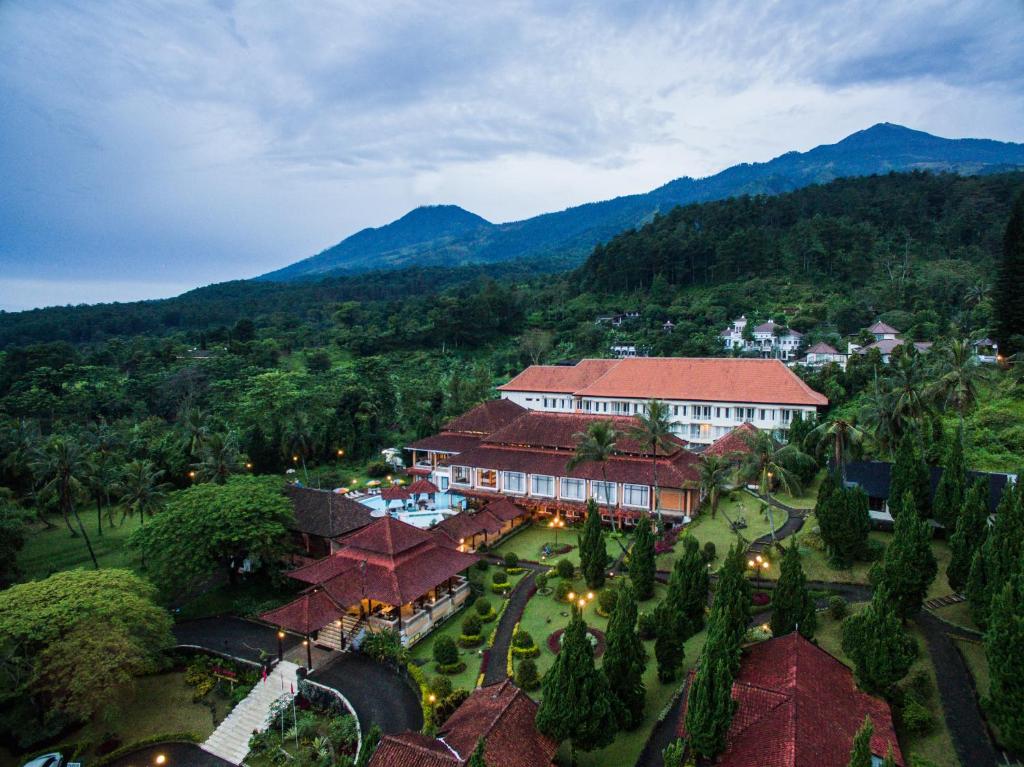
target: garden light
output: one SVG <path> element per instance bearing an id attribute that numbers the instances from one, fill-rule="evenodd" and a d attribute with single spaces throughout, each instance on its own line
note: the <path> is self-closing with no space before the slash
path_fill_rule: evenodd
<path id="1" fill-rule="evenodd" d="M 163 765 L 167 762 L 166 756 L 162 753 L 157 754 L 154 760 L 156 765 Z"/>

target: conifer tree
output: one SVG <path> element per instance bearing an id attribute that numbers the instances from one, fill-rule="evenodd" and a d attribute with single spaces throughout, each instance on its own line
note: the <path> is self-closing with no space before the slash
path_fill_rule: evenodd
<path id="1" fill-rule="evenodd" d="M 610 693 L 607 678 L 594 666 L 593 647 L 587 637 L 587 628 L 579 610 L 574 605 L 571 619 L 563 635 L 562 646 L 553 666 L 544 677 L 542 688 L 542 699 L 536 715 L 536 724 L 539 731 L 557 741 L 569 740 L 573 764 L 577 748 L 588 751 L 608 745 L 613 740 L 616 730 L 615 700 Z"/>
<path id="2" fill-rule="evenodd" d="M 645 513 L 641 517 L 634 534 L 634 542 L 629 563 L 629 576 L 635 590 L 636 598 L 642 602 L 653 597 L 654 591 L 656 564 L 654 536 L 649 516 Z"/>
<path id="3" fill-rule="evenodd" d="M 943 464 L 943 472 L 937 487 L 934 502 L 933 512 L 935 519 L 945 526 L 947 531 L 953 531 L 964 503 L 966 490 L 966 469 L 963 452 L 963 435 L 962 426 L 958 426 L 957 432 Z"/>
<path id="4" fill-rule="evenodd" d="M 744 550 L 738 542 L 731 548 L 719 573 L 709 624 L 709 633 L 711 624 L 718 621 L 732 651 L 732 672 L 738 671 L 739 655 L 738 651 L 748 626 L 751 608 L 751 586 L 745 575 L 746 558 Z"/>
<path id="5" fill-rule="evenodd" d="M 836 534 L 833 544 L 833 558 L 848 565 L 864 556 L 870 531 L 869 501 L 866 493 L 859 487 L 843 488 L 836 493 L 833 503 L 836 509 Z"/>
<path id="6" fill-rule="evenodd" d="M 656 629 L 655 650 L 659 680 L 664 683 L 674 681 L 684 657 L 684 642 L 695 632 L 685 612 L 686 595 L 685 590 L 685 565 L 682 557 L 675 564 L 669 579 L 667 594 L 654 611 Z"/>
<path id="7" fill-rule="evenodd" d="M 891 472 L 889 499 L 890 510 L 894 517 L 899 510 L 892 507 L 901 505 L 905 494 L 909 492 L 913 501 L 913 507 L 922 518 L 929 516 L 931 487 L 929 470 L 924 460 L 915 435 L 908 431 L 901 440 Z"/>
<path id="8" fill-rule="evenodd" d="M 851 616 L 844 621 L 842 629 L 842 648 L 854 664 L 856 678 L 862 689 L 871 694 L 889 695 L 896 683 L 904 677 L 917 656 L 918 648 L 914 640 L 906 631 L 896 613 L 889 594 L 884 584 L 875 589 L 872 600 L 862 612 Z"/>
<path id="9" fill-rule="evenodd" d="M 797 547 L 794 543 L 786 549 L 781 566 L 780 577 L 774 592 L 772 603 L 771 628 L 773 636 L 781 636 L 797 630 L 805 637 L 809 639 L 813 637 L 816 627 L 816 619 L 815 604 L 806 587 L 806 580 Z"/>
<path id="10" fill-rule="evenodd" d="M 932 528 L 928 521 L 914 514 L 913 500 L 908 492 L 904 494 L 901 512 L 895 514 L 894 533 L 879 568 L 879 583 L 885 586 L 892 600 L 896 614 L 904 620 L 918 613 L 930 585 L 937 573 L 937 563 L 931 548 Z"/>
<path id="11" fill-rule="evenodd" d="M 1024 278 L 1024 191 L 1016 199 L 1004 234 L 1003 255 L 994 289 L 993 309 L 996 339 L 1002 354 L 1008 356 L 1024 351 L 1024 304 L 1020 296 L 1020 287 Z"/>
<path id="12" fill-rule="evenodd" d="M 603 587 L 605 580 L 605 570 L 607 559 L 607 554 L 599 511 L 595 499 L 589 499 L 587 505 L 588 511 L 581 535 L 579 545 L 580 551 L 581 571 L 589 588 L 596 589 Z"/>
<path id="13" fill-rule="evenodd" d="M 990 674 L 990 692 L 984 703 L 985 709 L 998 729 L 1005 745 L 1011 752 L 1024 753 L 1024 651 L 1024 561 L 1019 561 L 1016 572 L 992 600 L 988 629 L 985 635 L 985 648 Z"/>
<path id="14" fill-rule="evenodd" d="M 684 553 L 681 558 L 683 573 L 683 609 L 689 624 L 691 635 L 701 630 L 704 625 L 709 589 L 709 568 L 701 553 L 699 543 L 693 535 L 687 535 L 683 540 Z"/>
<path id="15" fill-rule="evenodd" d="M 723 751 L 726 744 L 726 738 L 735 709 L 732 693 L 734 674 L 733 651 L 727 629 L 719 618 L 713 618 L 709 629 L 708 638 L 689 692 L 685 724 L 689 744 L 700 755 L 710 760 Z"/>
<path id="16" fill-rule="evenodd" d="M 848 767 L 872 767 L 872 756 L 870 743 L 874 728 L 870 716 L 866 716 L 863 723 L 854 736 L 852 746 Z"/>
<path id="17" fill-rule="evenodd" d="M 475 748 L 467 762 L 465 767 L 488 767 L 485 758 L 485 742 L 483 738 L 479 738 Z"/>
<path id="18" fill-rule="evenodd" d="M 957 593 L 963 592 L 967 585 L 973 558 L 984 539 L 989 514 L 988 509 L 989 484 L 987 479 L 981 478 L 974 483 L 966 495 L 961 511 L 957 515 L 955 530 L 949 540 L 951 556 L 946 575 L 950 587 Z"/>
<path id="19" fill-rule="evenodd" d="M 619 702 L 617 713 L 620 728 L 626 730 L 634 729 L 642 723 L 646 689 L 642 677 L 647 661 L 646 652 L 636 629 L 638 613 L 633 590 L 628 583 L 619 588 L 616 604 L 609 621 L 606 637 L 607 646 L 602 664 L 602 671 L 607 679 L 611 693 Z"/>
<path id="20" fill-rule="evenodd" d="M 988 625 L 990 605 L 994 597 L 1015 571 L 1024 549 L 1024 508 L 1019 487 L 1007 484 L 1004 489 L 991 527 L 986 527 L 984 538 L 974 555 L 967 585 L 967 594 L 972 616 L 976 623 L 983 628 Z"/>

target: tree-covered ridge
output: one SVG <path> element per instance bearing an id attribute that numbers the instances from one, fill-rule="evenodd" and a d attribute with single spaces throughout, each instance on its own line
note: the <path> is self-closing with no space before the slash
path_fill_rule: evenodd
<path id="1" fill-rule="evenodd" d="M 1024 173 L 967 177 L 917 172 L 855 179 L 844 179 L 778 196 L 747 197 L 675 208 L 638 230 L 627 232 L 596 248 L 579 272 L 584 289 L 621 293 L 652 287 L 658 277 L 675 286 L 715 284 L 758 277 L 810 282 L 819 280 L 848 287 L 875 285 L 896 297 L 909 297 L 915 264 L 926 262 L 942 267 L 942 261 L 966 262 L 944 266 L 955 273 L 972 264 L 987 276 L 1001 251 L 1003 232 L 1015 194 L 1024 186 Z"/>

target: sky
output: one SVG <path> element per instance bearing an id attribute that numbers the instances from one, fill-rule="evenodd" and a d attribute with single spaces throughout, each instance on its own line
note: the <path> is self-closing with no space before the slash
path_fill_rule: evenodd
<path id="1" fill-rule="evenodd" d="M 1024 0 L 748 1 L 548 2 L 195 2 L 0 0 L 0 309 L 9 311 L 48 305 L 165 297 L 213 282 L 252 277 L 314 254 L 364 227 L 383 225 L 419 205 L 454 203 L 498 223 L 591 201 L 648 190 L 679 176 L 706 176 L 739 162 L 764 161 L 790 150 L 804 151 L 883 121 L 943 135 L 1024 142 Z"/>

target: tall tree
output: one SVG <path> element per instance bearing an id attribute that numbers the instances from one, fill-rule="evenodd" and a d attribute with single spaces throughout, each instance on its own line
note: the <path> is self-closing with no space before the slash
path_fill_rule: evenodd
<path id="1" fill-rule="evenodd" d="M 660 488 L 658 484 L 658 456 L 672 446 L 672 436 L 669 405 L 660 400 L 652 399 L 645 404 L 642 412 L 636 415 L 637 425 L 630 433 L 631 437 L 650 450 L 653 482 L 654 488 L 654 510 L 660 522 L 661 517 L 660 496 Z"/>
<path id="2" fill-rule="evenodd" d="M 948 406 L 955 409 L 959 418 L 959 426 L 962 432 L 965 414 L 977 400 L 979 383 L 983 372 L 973 346 L 968 339 L 953 339 L 941 344 L 934 359 L 937 368 L 938 376 L 928 392 L 940 407 Z"/>
<path id="3" fill-rule="evenodd" d="M 1019 485 L 1007 485 L 1004 489 L 993 523 L 986 531 L 983 541 L 977 550 L 973 559 L 967 585 L 967 596 L 974 621 L 983 628 L 989 624 L 991 601 L 1015 571 L 1024 551 L 1024 506 Z"/>
<path id="4" fill-rule="evenodd" d="M 746 562 L 745 549 L 737 542 L 730 550 L 719 572 L 709 623 L 709 636 L 711 631 L 710 624 L 719 622 L 733 651 L 734 673 L 738 670 L 739 649 L 750 620 L 751 598 L 751 585 L 745 574 Z"/>
<path id="5" fill-rule="evenodd" d="M 842 627 L 842 648 L 854 664 L 855 672 L 859 685 L 868 693 L 889 696 L 895 685 L 906 675 L 917 656 L 918 648 L 916 643 L 903 626 L 896 612 L 888 591 L 884 585 L 879 585 L 875 590 L 871 601 L 864 610 L 846 619 Z"/>
<path id="6" fill-rule="evenodd" d="M 782 560 L 780 577 L 774 592 L 772 604 L 771 628 L 773 636 L 781 636 L 797 630 L 805 637 L 809 639 L 813 637 L 816 627 L 816 619 L 815 604 L 806 587 L 806 580 L 797 546 L 794 544 L 787 547 Z"/>
<path id="7" fill-rule="evenodd" d="M 603 587 L 605 580 L 605 569 L 607 561 L 607 552 L 605 544 L 604 535 L 601 525 L 600 513 L 596 503 L 592 498 L 587 501 L 587 516 L 580 535 L 579 547 L 581 570 L 589 588 L 596 589 Z"/>
<path id="8" fill-rule="evenodd" d="M 694 633 L 702 629 L 704 625 L 709 589 L 709 577 L 708 566 L 701 553 L 698 540 L 692 535 L 686 535 L 682 540 L 683 554 L 679 561 L 682 563 L 683 611 L 689 623 L 690 630 Z"/>
<path id="9" fill-rule="evenodd" d="M 930 472 L 924 460 L 916 437 L 911 431 L 902 437 L 891 472 L 889 495 L 889 508 L 894 517 L 902 505 L 904 495 L 909 493 L 912 500 L 911 507 L 924 519 L 930 515 L 931 495 Z"/>
<path id="10" fill-rule="evenodd" d="M 655 544 L 651 521 L 647 514 L 642 514 L 636 527 L 634 535 L 634 541 L 629 562 L 628 574 L 635 590 L 637 599 L 643 601 L 653 597 L 656 569 Z"/>
<path id="11" fill-rule="evenodd" d="M 610 618 L 606 635 L 607 646 L 602 665 L 602 671 L 607 678 L 611 694 L 620 702 L 617 708 L 618 722 L 621 729 L 632 730 L 639 726 L 643 720 L 643 715 L 646 690 L 642 678 L 647 659 L 646 652 L 636 628 L 638 612 L 633 590 L 627 583 L 618 589 L 615 607 Z"/>
<path id="12" fill-rule="evenodd" d="M 933 507 L 933 513 L 936 520 L 943 524 L 947 532 L 955 529 L 958 517 L 964 504 L 967 478 L 963 449 L 963 428 L 961 424 L 953 441 L 948 447 L 941 478 L 936 489 Z"/>
<path id="13" fill-rule="evenodd" d="M 80 519 L 75 503 L 75 496 L 82 491 L 84 477 L 88 469 L 86 457 L 79 443 L 69 437 L 53 436 L 36 452 L 32 465 L 33 473 L 43 484 L 40 493 L 45 494 L 50 493 L 55 496 L 65 522 L 72 536 L 78 535 L 71 526 L 71 516 L 75 519 L 78 529 L 84 541 L 95 569 L 100 569 L 89 537 Z"/>
<path id="14" fill-rule="evenodd" d="M 676 678 L 684 657 L 684 643 L 695 631 L 685 612 L 685 573 L 683 559 L 678 559 L 670 576 L 666 596 L 658 605 L 654 613 L 656 629 L 655 650 L 659 680 L 664 683 L 671 682 Z"/>
<path id="15" fill-rule="evenodd" d="M 732 465 L 726 457 L 713 454 L 709 455 L 705 453 L 701 455 L 698 464 L 699 482 L 702 495 L 706 498 L 713 520 L 716 516 L 721 496 L 728 486 L 729 475 L 732 471 Z"/>
<path id="16" fill-rule="evenodd" d="M 872 767 L 873 763 L 870 741 L 873 735 L 874 728 L 870 716 L 866 716 L 863 723 L 854 736 L 851 751 L 850 759 L 848 763 L 848 767 Z"/>
<path id="17" fill-rule="evenodd" d="M 967 493 L 962 508 L 957 517 L 955 531 L 949 539 L 950 561 L 947 570 L 947 581 L 954 591 L 960 593 L 966 588 L 974 556 L 984 539 L 989 515 L 988 503 L 989 495 L 989 480 L 983 477 L 976 480 Z"/>
<path id="18" fill-rule="evenodd" d="M 239 451 L 234 433 L 212 433 L 201 443 L 200 452 L 200 460 L 193 465 L 197 480 L 204 482 L 213 482 L 221 485 L 225 483 L 230 475 L 237 473 L 242 469 L 244 459 Z"/>
<path id="19" fill-rule="evenodd" d="M 993 723 L 998 727 L 1004 743 L 1012 752 L 1024 753 L 1024 654 L 1021 650 L 1024 646 L 1024 560 L 1018 562 L 1017 570 L 993 598 L 988 628 L 985 635 L 985 649 L 990 671 L 990 689 L 984 705 Z"/>
<path id="20" fill-rule="evenodd" d="M 609 486 L 607 475 L 607 462 L 616 454 L 616 441 L 619 437 L 619 433 L 612 425 L 611 421 L 599 420 L 589 424 L 586 430 L 573 436 L 577 444 L 573 455 L 567 463 L 567 470 L 572 470 L 585 463 L 595 463 L 600 466 L 605 488 Z M 616 521 L 618 516 L 618 496 L 616 492 L 615 503 L 615 515 Z"/>
<path id="21" fill-rule="evenodd" d="M 1024 281 L 1024 191 L 1017 196 L 1004 232 L 1003 255 L 994 288 L 994 308 L 995 334 L 1002 354 L 1008 356 L 1024 352 L 1024 304 L 1020 296 L 1020 286 Z"/>
<path id="22" fill-rule="evenodd" d="M 702 652 L 694 679 L 689 690 L 685 725 L 689 745 L 700 755 L 711 760 L 725 749 L 726 738 L 736 706 L 732 698 L 732 688 L 734 680 L 734 664 L 733 655 L 738 655 L 727 636 L 728 631 L 723 623 L 716 622 L 709 628 L 708 639 Z"/>
<path id="23" fill-rule="evenodd" d="M 616 730 L 615 702 L 605 677 L 594 665 L 593 648 L 587 636 L 587 628 L 579 610 L 574 605 L 570 621 L 563 635 L 562 646 L 553 666 L 544 677 L 542 688 L 542 699 L 537 711 L 536 720 L 537 729 L 543 734 L 558 741 L 569 740 L 572 765 L 576 763 L 576 749 L 588 751 L 608 745 L 614 738 Z"/>
<path id="24" fill-rule="evenodd" d="M 846 475 L 846 465 L 851 449 L 863 442 L 864 434 L 861 430 L 850 422 L 840 418 L 834 418 L 826 421 L 815 427 L 806 437 L 805 444 L 811 445 L 815 454 L 819 455 L 826 451 L 831 452 L 831 461 L 838 471 L 841 478 L 845 483 Z"/>
<path id="25" fill-rule="evenodd" d="M 140 524 L 144 524 L 147 516 L 151 516 L 163 507 L 172 486 L 168 483 L 161 482 L 164 471 L 155 467 L 150 460 L 136 459 L 125 465 L 119 485 L 120 500 L 123 505 L 125 517 L 139 516 Z"/>
<path id="26" fill-rule="evenodd" d="M 790 494 L 798 496 L 803 492 L 799 478 L 800 468 L 812 464 L 813 460 L 792 443 L 780 446 L 767 431 L 759 430 L 745 436 L 750 449 L 745 455 L 739 468 L 739 475 L 745 482 L 757 484 L 761 495 L 769 498 L 766 510 L 770 522 L 772 539 L 775 539 L 774 515 L 770 502 L 770 495 L 773 487 L 777 485 Z"/>
<path id="27" fill-rule="evenodd" d="M 929 588 L 937 573 L 937 563 L 931 548 L 932 528 L 929 522 L 913 513 L 913 500 L 908 492 L 903 495 L 902 511 L 895 514 L 894 533 L 879 567 L 878 582 L 885 586 L 897 615 L 904 620 L 918 613 Z"/>

